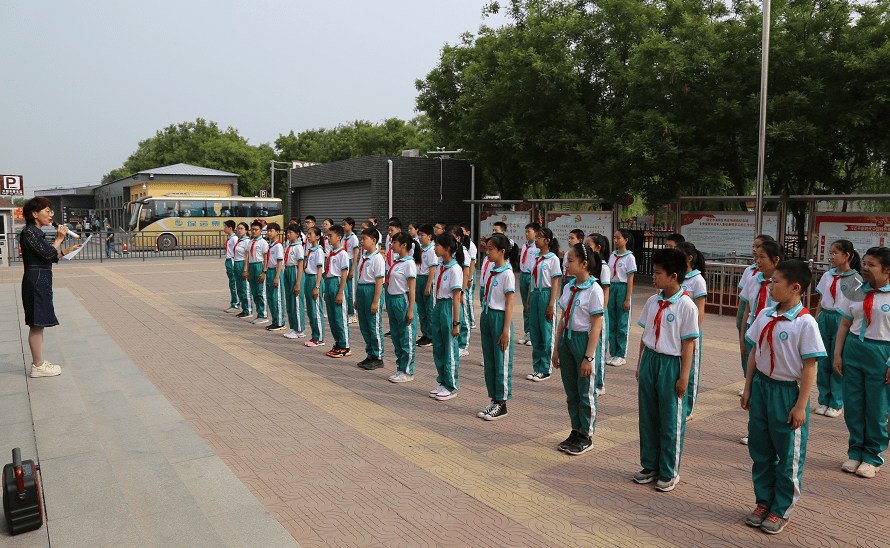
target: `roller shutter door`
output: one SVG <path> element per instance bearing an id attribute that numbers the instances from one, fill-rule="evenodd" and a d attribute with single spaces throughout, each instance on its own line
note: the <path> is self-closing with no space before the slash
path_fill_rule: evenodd
<path id="1" fill-rule="evenodd" d="M 346 217 L 353 217 L 357 222 L 357 229 L 360 229 L 360 223 L 373 215 L 372 208 L 371 181 L 366 181 L 357 182 L 341 183 L 298 188 L 295 197 L 297 206 L 295 209 L 300 217 L 311 215 L 315 216 L 319 225 L 324 218 L 331 218 L 338 224 Z"/>

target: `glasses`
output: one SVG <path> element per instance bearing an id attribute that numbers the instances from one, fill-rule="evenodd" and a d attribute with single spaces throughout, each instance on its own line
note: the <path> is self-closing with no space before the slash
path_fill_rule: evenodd
<path id="1" fill-rule="evenodd" d="M 537 241 L 538 240 L 542 240 L 546 239 L 543 235 L 539 234 L 537 234 L 534 239 Z"/>

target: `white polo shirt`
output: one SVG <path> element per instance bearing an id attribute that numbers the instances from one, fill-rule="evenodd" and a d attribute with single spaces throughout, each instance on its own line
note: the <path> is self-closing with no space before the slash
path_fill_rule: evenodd
<path id="1" fill-rule="evenodd" d="M 524 273 L 531 273 L 535 263 L 535 259 L 539 256 L 540 251 L 536 246 L 534 242 L 530 243 L 532 244 L 526 243 L 519 249 L 520 267 L 520 271 Z"/>
<path id="2" fill-rule="evenodd" d="M 754 278 L 759 271 L 756 263 L 749 266 L 743 270 L 738 287 L 740 291 L 744 289 L 747 284 Z"/>
<path id="3" fill-rule="evenodd" d="M 408 282 L 409 278 L 416 278 L 417 274 L 417 266 L 410 254 L 404 257 L 396 259 L 387 270 L 387 293 L 391 295 L 399 295 L 407 293 L 409 289 Z"/>
<path id="4" fill-rule="evenodd" d="M 844 298 L 837 310 L 840 314 L 852 321 L 850 332 L 861 339 L 866 338 L 875 340 L 890 341 L 890 284 L 888 284 L 874 292 L 871 310 L 871 320 L 867 326 L 864 310 L 865 302 L 854 302 Z M 866 295 L 873 290 L 870 284 L 864 283 L 861 289 Z"/>
<path id="5" fill-rule="evenodd" d="M 469 250 L 465 247 L 462 246 L 463 252 L 463 266 L 469 268 L 471 264 L 471 256 Z"/>
<path id="6" fill-rule="evenodd" d="M 382 254 L 376 250 L 370 254 L 364 253 L 359 260 L 357 274 L 358 284 L 374 284 L 380 278 L 384 278 L 386 273 L 386 266 Z"/>
<path id="7" fill-rule="evenodd" d="M 761 271 L 757 271 L 751 280 L 747 281 L 739 297 L 743 301 L 748 304 L 748 312 L 746 320 L 746 325 L 751 325 L 759 311 L 757 307 L 760 300 L 761 292 L 765 292 L 764 309 L 775 305 L 769 292 L 769 284 Z M 767 282 L 764 286 L 764 282 Z"/>
<path id="8" fill-rule="evenodd" d="M 778 314 L 778 305 L 762 310 L 748 329 L 745 335 L 747 341 L 754 346 L 756 366 L 760 372 L 774 379 L 782 381 L 800 381 L 804 359 L 826 357 L 827 355 L 816 320 L 799 302 L 794 308 L 783 314 Z M 783 318 L 770 327 L 774 319 L 779 317 Z"/>
<path id="9" fill-rule="evenodd" d="M 686 274 L 681 286 L 692 298 L 694 300 L 708 295 L 706 283 L 704 278 L 699 270 L 694 270 Z"/>
<path id="10" fill-rule="evenodd" d="M 278 259 L 284 260 L 284 250 L 280 240 L 276 240 L 269 246 L 269 250 L 267 252 L 267 257 L 266 261 L 267 269 L 272 268 L 276 268 Z"/>
<path id="11" fill-rule="evenodd" d="M 577 280 L 574 280 L 563 288 L 562 294 L 559 300 L 559 306 L 564 310 L 562 319 L 563 325 L 569 319 L 566 328 L 572 331 L 589 332 L 592 326 L 591 316 L 604 313 L 604 292 L 597 282 L 595 276 L 590 276 L 584 283 L 576 285 Z"/>
<path id="12" fill-rule="evenodd" d="M 611 284 L 611 270 L 607 262 L 603 260 L 601 271 L 601 275 L 599 278 L 601 285 L 606 286 Z"/>
<path id="13" fill-rule="evenodd" d="M 613 251 L 610 256 L 608 265 L 611 271 L 611 281 L 616 282 L 627 283 L 629 274 L 637 272 L 637 267 L 634 255 L 631 251 L 627 251 L 619 255 L 617 251 Z"/>
<path id="14" fill-rule="evenodd" d="M 843 291 L 849 289 L 845 286 L 851 281 L 847 279 L 857 273 L 854 269 L 850 269 L 841 274 L 837 274 L 835 267 L 823 275 L 815 291 L 821 295 L 821 307 L 825 310 L 835 310 L 840 308 L 840 301 L 845 300 Z"/>
<path id="15" fill-rule="evenodd" d="M 349 259 L 344 247 L 342 245 L 335 250 L 332 250 L 325 260 L 325 274 L 326 278 L 338 278 L 342 275 L 342 271 L 349 268 Z"/>
<path id="16" fill-rule="evenodd" d="M 304 259 L 305 255 L 303 246 L 299 241 L 292 243 L 288 242 L 285 248 L 284 259 L 285 257 L 285 266 L 297 266 L 299 261 Z"/>
<path id="17" fill-rule="evenodd" d="M 488 259 L 487 254 L 483 259 L 480 270 L 480 283 L 484 286 L 486 280 L 490 270 L 494 267 L 494 263 Z"/>
<path id="18" fill-rule="evenodd" d="M 421 263 L 418 270 L 418 275 L 428 275 L 432 266 L 436 266 L 438 263 L 438 259 L 435 254 L 434 244 L 432 241 L 426 248 L 422 248 L 422 254 Z"/>
<path id="19" fill-rule="evenodd" d="M 554 252 L 549 252 L 542 256 L 538 256 L 535 260 L 535 264 L 532 270 L 532 284 L 534 288 L 552 288 L 552 279 L 562 275 L 559 259 Z"/>
<path id="20" fill-rule="evenodd" d="M 250 238 L 246 237 L 242 238 L 239 238 L 233 250 L 233 257 L 236 262 L 243 262 L 246 260 Z"/>
<path id="21" fill-rule="evenodd" d="M 492 262 L 488 261 L 489 268 L 483 272 L 480 278 L 480 285 L 484 288 L 483 299 L 483 311 L 488 309 L 504 311 L 506 307 L 506 293 L 515 292 L 515 276 L 509 264 L 508 263 L 497 269 Z"/>
<path id="22" fill-rule="evenodd" d="M 662 290 L 648 299 L 638 322 L 644 330 L 642 341 L 646 347 L 662 354 L 677 356 L 682 356 L 682 340 L 699 337 L 698 318 L 698 309 L 689 295 L 681 288 L 676 294 L 666 300 L 670 304 L 665 307 L 658 319 L 658 312 L 664 299 Z"/>
<path id="23" fill-rule="evenodd" d="M 306 274 L 315 275 L 319 273 L 319 270 L 323 269 L 325 262 L 326 255 L 321 245 L 317 245 L 313 247 L 309 247 L 309 250 L 306 261 L 304 265 L 304 270 Z"/>
<path id="24" fill-rule="evenodd" d="M 256 239 L 252 239 L 247 243 L 248 251 L 248 259 L 249 263 L 263 263 L 270 244 L 263 238 L 261 237 Z"/>
<path id="25" fill-rule="evenodd" d="M 434 290 L 436 299 L 451 299 L 453 290 L 456 289 L 462 289 L 463 281 L 463 273 L 462 268 L 454 258 L 446 265 L 439 264 Z"/>
<path id="26" fill-rule="evenodd" d="M 344 235 L 344 240 L 347 254 L 351 262 L 353 260 L 354 250 L 359 246 L 359 242 L 357 237 L 354 232 L 347 235 L 349 236 Z"/>
<path id="27" fill-rule="evenodd" d="M 238 243 L 239 239 L 237 235 L 233 234 L 227 237 L 225 248 L 225 259 L 234 259 L 234 250 Z"/>

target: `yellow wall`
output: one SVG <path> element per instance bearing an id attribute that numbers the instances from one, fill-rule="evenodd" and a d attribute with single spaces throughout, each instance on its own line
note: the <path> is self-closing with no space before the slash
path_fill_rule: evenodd
<path id="1" fill-rule="evenodd" d="M 226 184 L 202 183 L 146 182 L 147 189 L 143 191 L 141 183 L 130 187 L 130 202 L 144 196 L 162 196 L 171 192 L 195 192 L 216 193 L 221 197 L 232 196 L 232 184 Z"/>

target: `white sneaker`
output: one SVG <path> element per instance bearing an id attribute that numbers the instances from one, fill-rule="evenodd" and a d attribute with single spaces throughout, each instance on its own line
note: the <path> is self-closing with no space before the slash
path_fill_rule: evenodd
<path id="1" fill-rule="evenodd" d="M 237 307 L 231 307 L 227 309 L 224 311 L 227 313 L 235 313 L 240 311 L 241 309 Z"/>
<path id="2" fill-rule="evenodd" d="M 533 380 L 535 376 L 535 373 L 530 373 L 532 374 L 528 374 L 526 377 L 527 380 Z"/>
<path id="3" fill-rule="evenodd" d="M 527 344 L 529 341 L 529 336 L 528 334 L 524 334 L 524 336 L 516 341 L 518 344 L 523 345 Z"/>
<path id="4" fill-rule="evenodd" d="M 740 390 L 738 393 L 739 398 L 740 397 L 744 395 L 744 390 Z"/>
<path id="5" fill-rule="evenodd" d="M 388 380 L 392 382 L 396 382 L 393 380 L 398 377 L 401 373 L 401 371 L 396 371 L 396 372 L 388 377 Z"/>
<path id="6" fill-rule="evenodd" d="M 685 421 L 687 422 L 691 420 L 693 415 L 693 413 L 690 413 L 690 414 L 686 416 Z"/>
<path id="7" fill-rule="evenodd" d="M 256 325 L 260 325 L 262 324 L 269 323 L 270 320 L 267 318 L 256 318 L 252 320 L 249 323 Z"/>
<path id="8" fill-rule="evenodd" d="M 596 388 L 595 391 L 598 397 L 599 396 L 604 395 L 606 392 L 604 388 L 604 387 L 602 388 Z"/>
<path id="9" fill-rule="evenodd" d="M 294 339 L 298 338 L 297 333 L 295 330 L 290 330 L 290 331 L 284 334 L 283 333 L 283 337 L 290 339 Z"/>
<path id="10" fill-rule="evenodd" d="M 845 461 L 841 467 L 841 470 L 848 473 L 855 473 L 859 467 L 861 462 L 853 459 L 849 459 Z"/>
<path id="11" fill-rule="evenodd" d="M 829 407 L 825 411 L 824 415 L 827 417 L 832 418 L 836 418 L 840 416 L 842 412 L 840 409 L 836 409 Z"/>
<path id="12" fill-rule="evenodd" d="M 296 332 L 297 337 L 295 338 L 305 338 L 306 336 L 306 334 L 302 331 L 298 331 L 300 332 Z"/>
<path id="13" fill-rule="evenodd" d="M 394 383 L 400 383 L 409 382 L 414 380 L 414 375 L 408 374 L 404 372 L 399 372 L 389 380 Z"/>
<path id="14" fill-rule="evenodd" d="M 746 435 L 740 439 L 740 443 L 743 445 L 748 445 L 748 436 Z"/>
<path id="15" fill-rule="evenodd" d="M 443 385 L 439 385 L 438 387 L 430 391 L 429 394 L 430 397 L 433 398 L 444 390 L 446 389 Z"/>
<path id="16" fill-rule="evenodd" d="M 469 353 L 468 349 L 459 349 L 459 357 L 465 357 L 469 355 Z"/>
<path id="17" fill-rule="evenodd" d="M 443 391 L 435 395 L 434 398 L 438 401 L 444 401 L 452 399 L 456 396 L 457 391 L 451 392 L 443 388 Z"/>
<path id="18" fill-rule="evenodd" d="M 614 365 L 614 362 L 615 358 L 613 355 L 606 360 L 606 364 L 609 365 Z"/>
<path id="19" fill-rule="evenodd" d="M 533 344 L 531 340 L 530 341 L 530 336 L 529 334 L 526 338 L 526 342 L 523 344 L 526 346 L 533 346 Z"/>
<path id="20" fill-rule="evenodd" d="M 627 363 L 625 358 L 619 357 L 615 357 L 612 364 L 614 366 L 619 366 L 624 365 Z"/>
<path id="21" fill-rule="evenodd" d="M 873 478 L 880 467 L 876 467 L 868 463 L 862 462 L 856 471 L 856 475 L 865 478 Z"/>
<path id="22" fill-rule="evenodd" d="M 820 405 L 812 412 L 818 415 L 825 415 L 828 408 L 826 405 Z"/>
<path id="23" fill-rule="evenodd" d="M 47 377 L 56 376 L 61 374 L 61 366 L 53 364 L 45 360 L 41 366 L 36 366 L 32 364 L 30 375 L 31 378 Z"/>
<path id="24" fill-rule="evenodd" d="M 655 489 L 662 492 L 668 492 L 674 489 L 679 482 L 680 476 L 678 475 L 674 477 L 667 480 L 661 480 L 657 481 Z"/>
<path id="25" fill-rule="evenodd" d="M 352 314 L 354 315 L 349 316 L 348 323 L 350 324 L 354 324 L 358 323 L 358 321 L 357 314 Z"/>

